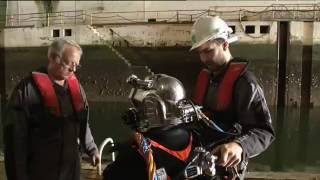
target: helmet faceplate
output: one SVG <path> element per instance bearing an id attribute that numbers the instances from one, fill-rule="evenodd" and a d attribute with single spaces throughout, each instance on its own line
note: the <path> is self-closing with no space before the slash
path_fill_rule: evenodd
<path id="1" fill-rule="evenodd" d="M 135 76 L 130 76 L 127 81 L 129 84 L 134 85 L 129 96 L 130 100 L 137 110 L 139 115 L 138 130 L 142 131 L 146 131 L 151 128 L 175 125 L 182 123 L 179 111 L 177 104 L 180 100 L 185 99 L 186 94 L 183 86 L 181 82 L 177 79 L 171 76 L 163 74 L 157 74 L 146 77 L 144 81 L 139 79 Z"/>

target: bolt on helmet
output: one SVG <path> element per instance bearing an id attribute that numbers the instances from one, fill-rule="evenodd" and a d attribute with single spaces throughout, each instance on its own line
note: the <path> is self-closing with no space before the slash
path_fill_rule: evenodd
<path id="1" fill-rule="evenodd" d="M 222 20 L 219 16 L 207 16 L 205 17 L 201 17 L 193 24 L 191 32 L 191 36 L 192 46 L 190 50 L 190 51 L 200 46 L 210 40 L 221 38 L 225 40 L 229 43 L 239 40 L 236 36 L 231 37 L 231 34 L 233 31 L 227 24 L 226 22 Z"/>
<path id="2" fill-rule="evenodd" d="M 134 106 L 135 109 L 131 108 L 130 116 L 135 118 L 130 118 L 131 123 L 135 124 L 137 130 L 143 132 L 147 131 L 151 128 L 177 125 L 183 122 L 180 115 L 177 105 L 179 101 L 185 99 L 186 94 L 183 86 L 181 82 L 177 79 L 171 76 L 163 74 L 155 74 L 145 78 L 144 80 L 138 79 L 136 75 L 131 75 L 126 81 L 133 86 L 130 93 L 129 98 Z"/>

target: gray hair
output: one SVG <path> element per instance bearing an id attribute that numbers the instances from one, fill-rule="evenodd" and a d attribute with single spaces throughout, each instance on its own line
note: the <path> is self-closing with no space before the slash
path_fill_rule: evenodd
<path id="1" fill-rule="evenodd" d="M 66 45 L 72 46 L 78 49 L 80 53 L 80 58 L 83 52 L 82 49 L 79 44 L 72 40 L 62 39 L 58 39 L 54 41 L 53 41 L 51 45 L 49 46 L 48 53 L 48 58 L 57 56 L 62 57 L 62 53 L 64 52 L 65 46 Z"/>

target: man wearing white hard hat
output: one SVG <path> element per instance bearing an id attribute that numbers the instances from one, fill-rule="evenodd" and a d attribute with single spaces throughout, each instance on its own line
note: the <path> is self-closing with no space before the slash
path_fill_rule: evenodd
<path id="1" fill-rule="evenodd" d="M 243 178 L 244 174 L 249 158 L 259 155 L 262 152 L 271 144 L 275 137 L 274 130 L 271 123 L 271 116 L 261 87 L 252 73 L 247 70 L 247 61 L 237 59 L 232 57 L 229 47 L 230 43 L 237 41 L 237 37 L 232 35 L 232 30 L 223 19 L 217 16 L 212 17 L 209 16 L 205 17 L 200 17 L 193 25 L 191 33 L 192 37 L 192 46 L 190 50 L 199 52 L 201 62 L 206 66 L 199 74 L 194 93 L 193 100 L 195 104 L 203 106 L 203 112 L 225 132 L 234 133 L 233 137 L 221 142 L 221 137 L 216 137 L 213 132 L 208 131 L 203 133 L 210 143 L 220 142 L 215 144 L 211 150 L 212 153 L 218 156 L 217 164 L 220 169 L 226 170 L 224 175 L 226 179 Z"/>

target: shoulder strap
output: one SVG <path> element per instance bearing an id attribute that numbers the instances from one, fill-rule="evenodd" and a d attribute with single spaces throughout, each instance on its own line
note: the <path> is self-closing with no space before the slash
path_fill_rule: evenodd
<path id="1" fill-rule="evenodd" d="M 32 72 L 32 76 L 35 83 L 40 91 L 42 97 L 44 102 L 45 106 L 49 108 L 49 110 L 53 112 L 55 115 L 59 116 L 61 113 L 60 106 L 52 83 L 47 74 L 39 72 Z"/>
<path id="2" fill-rule="evenodd" d="M 228 68 L 220 85 L 219 84 L 218 93 L 218 97 L 216 110 L 219 111 L 224 111 L 228 109 L 231 103 L 234 86 L 235 83 L 247 67 L 247 62 L 231 62 L 228 67 Z"/>
<path id="3" fill-rule="evenodd" d="M 81 92 L 80 88 L 80 84 L 75 75 L 73 73 L 72 77 L 71 75 L 67 81 L 69 89 L 72 99 L 73 106 L 76 112 L 77 112 L 81 111 L 84 107 L 84 101 Z"/>
<path id="4" fill-rule="evenodd" d="M 148 180 L 155 180 L 157 179 L 156 172 L 156 164 L 154 160 L 152 151 L 150 141 L 149 139 L 144 137 L 141 133 L 137 132 L 135 134 L 135 140 L 137 144 L 138 148 L 137 149 L 140 154 L 145 160 L 147 166 L 148 172 Z"/>
<path id="5" fill-rule="evenodd" d="M 52 81 L 51 81 L 46 73 L 36 72 L 32 72 L 32 75 L 33 79 L 37 86 L 40 91 L 42 97 L 44 101 L 45 106 L 56 115 L 59 116 L 61 115 L 60 105 L 56 94 L 53 85 Z M 73 109 L 77 112 L 81 111 L 84 107 L 84 101 L 81 93 L 80 86 L 80 85 L 75 75 L 72 75 L 67 81 L 72 101 Z"/>
<path id="6" fill-rule="evenodd" d="M 192 141 L 192 136 L 191 134 L 188 146 L 183 150 L 179 151 L 176 151 L 169 149 L 162 145 L 156 142 L 157 141 L 150 140 L 152 146 L 156 148 L 158 148 L 164 151 L 180 160 L 184 162 L 186 162 L 188 159 L 191 152 L 193 140 Z"/>
<path id="7" fill-rule="evenodd" d="M 193 98 L 193 102 L 198 105 L 202 105 L 207 91 L 210 78 L 210 74 L 209 70 L 205 69 L 202 69 L 198 76 L 197 81 L 197 82 L 194 93 Z"/>

